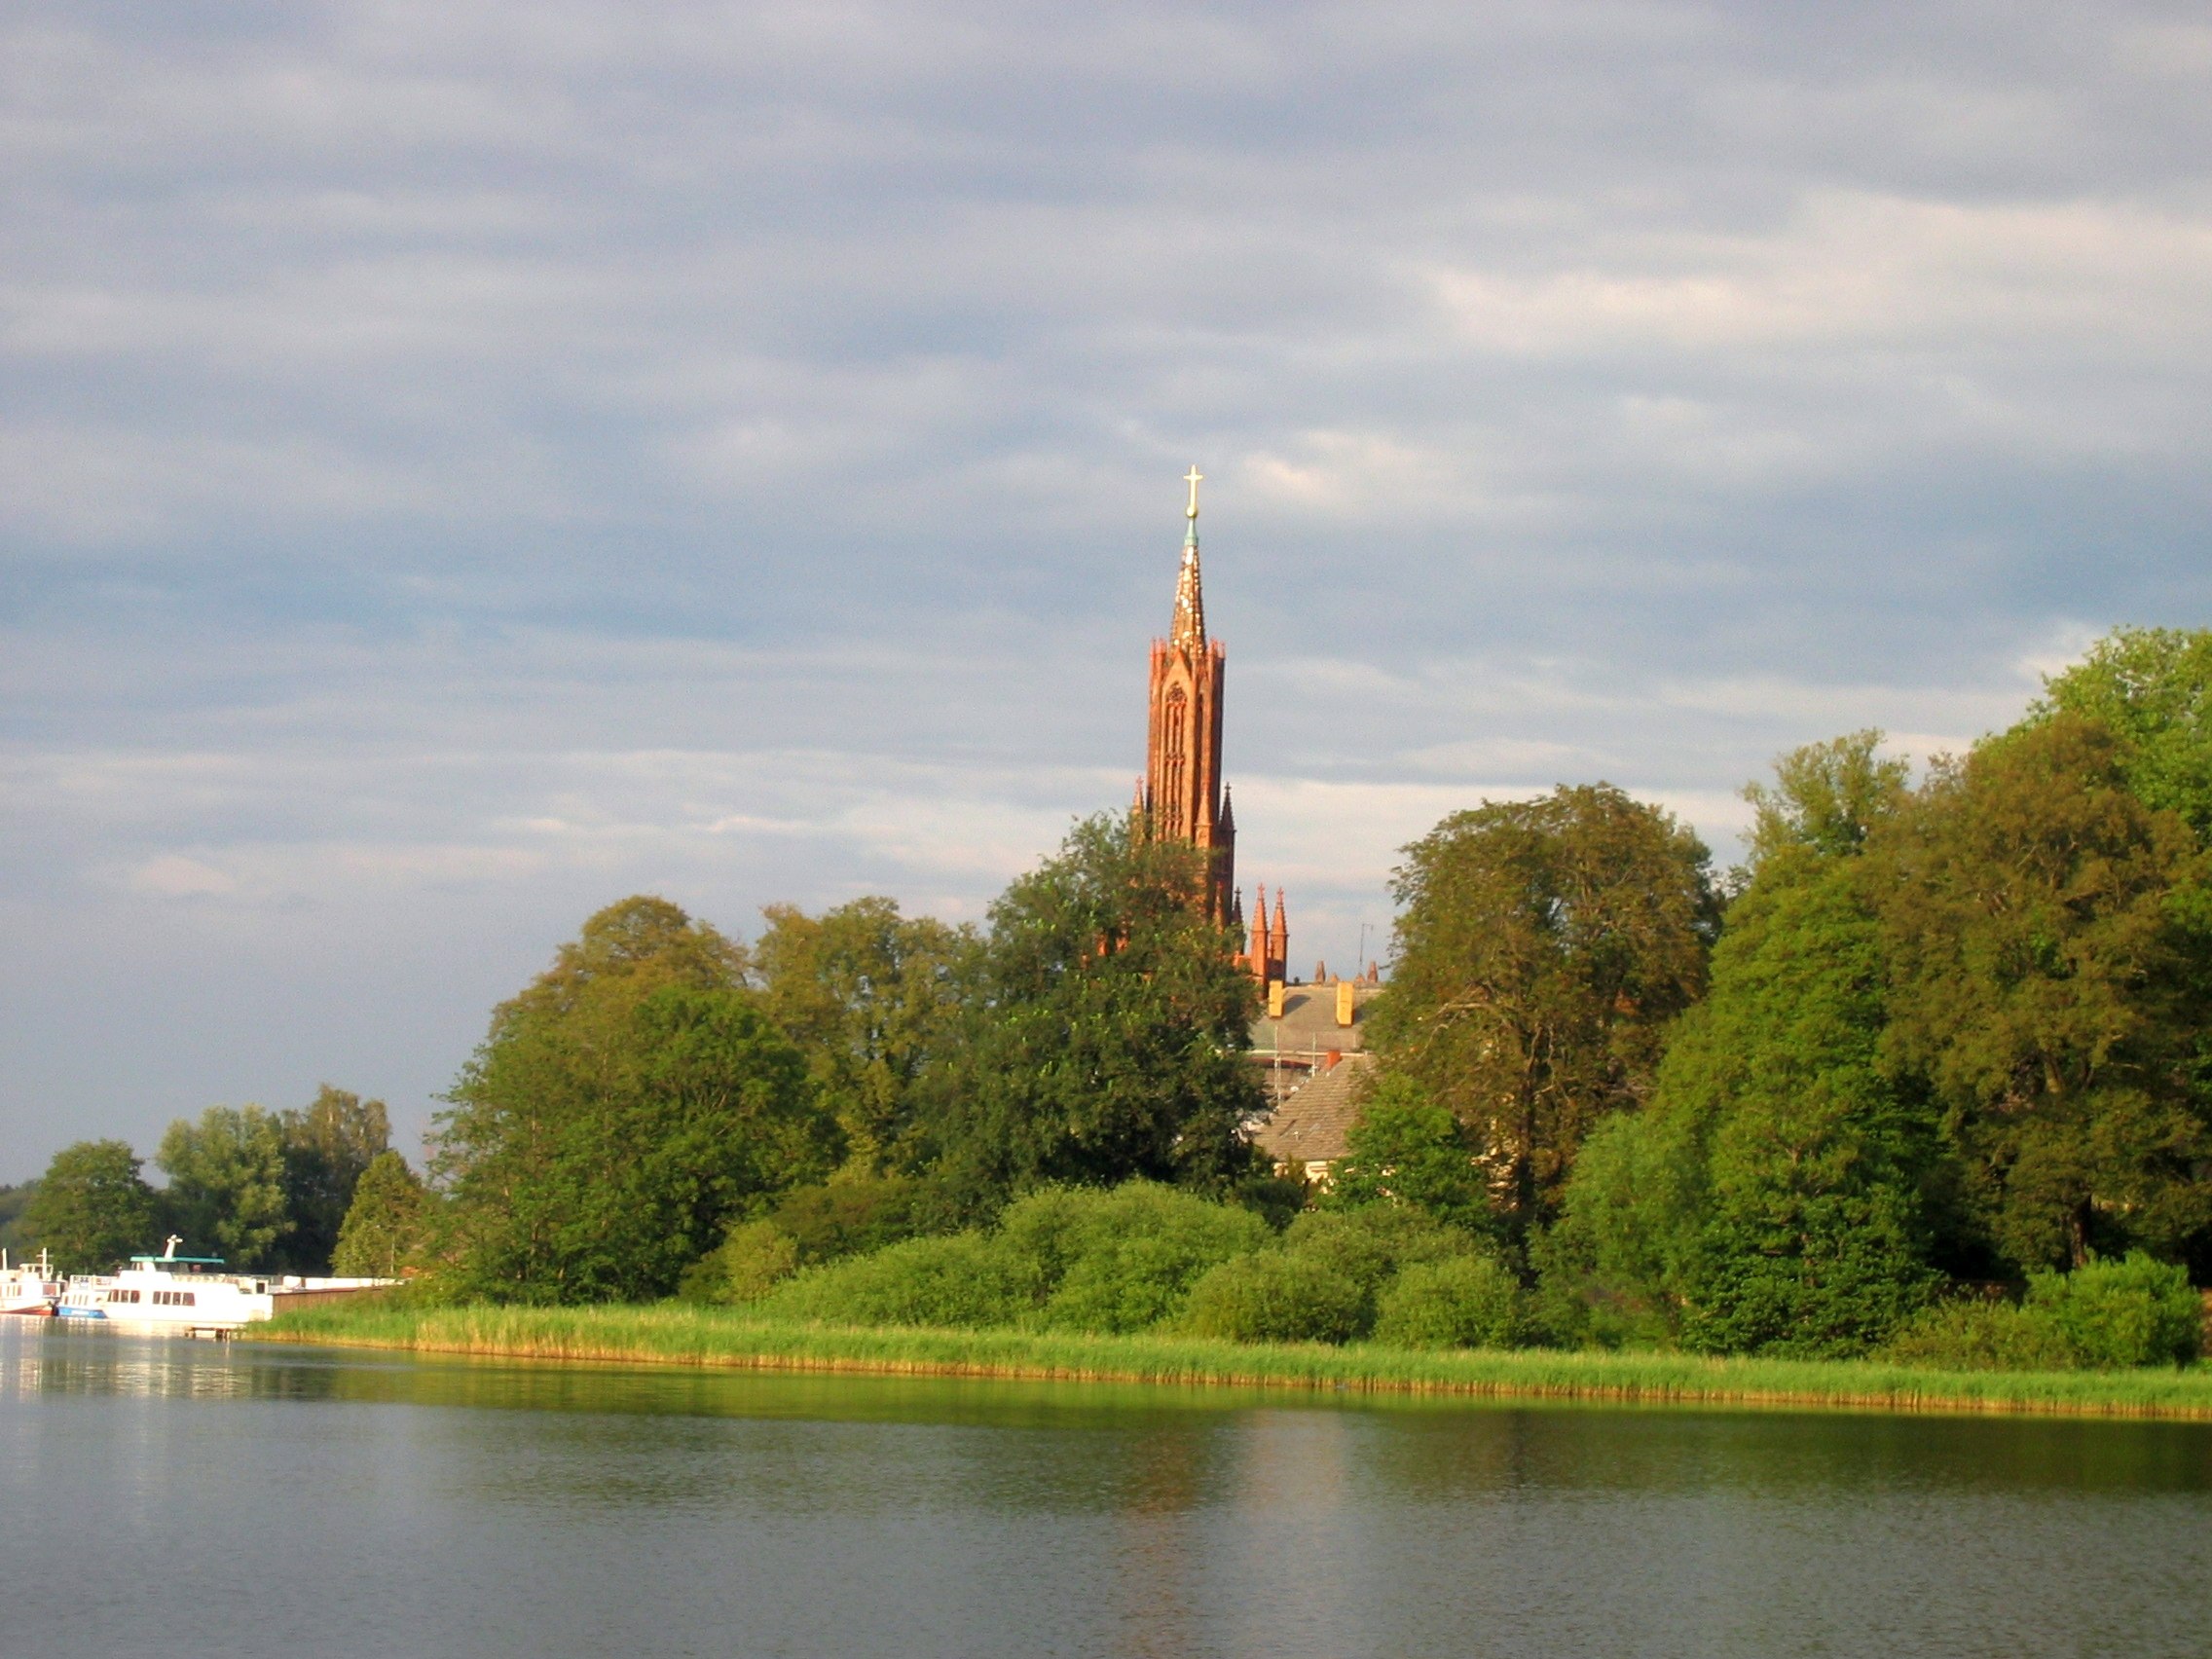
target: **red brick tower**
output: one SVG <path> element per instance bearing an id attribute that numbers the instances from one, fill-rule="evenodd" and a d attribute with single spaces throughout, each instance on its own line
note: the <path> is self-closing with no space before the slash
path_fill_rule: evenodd
<path id="1" fill-rule="evenodd" d="M 1223 698 L 1225 680 L 1225 647 L 1206 636 L 1197 526 L 1199 474 L 1195 465 L 1185 480 L 1190 486 L 1188 525 L 1169 638 L 1152 642 L 1147 772 L 1140 801 L 1150 833 L 1192 843 L 1212 854 L 1208 910 L 1214 920 L 1227 925 L 1235 911 L 1234 880 L 1235 822 L 1222 772 Z"/>

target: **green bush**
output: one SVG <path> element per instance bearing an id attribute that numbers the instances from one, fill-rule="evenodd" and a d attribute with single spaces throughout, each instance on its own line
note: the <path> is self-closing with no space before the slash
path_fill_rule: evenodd
<path id="1" fill-rule="evenodd" d="M 935 1230 L 926 1224 L 933 1196 L 922 1182 L 897 1175 L 833 1180 L 793 1189 L 778 1198 L 768 1218 L 795 1242 L 799 1262 L 809 1265 L 870 1252 Z"/>
<path id="2" fill-rule="evenodd" d="M 2092 1259 L 2069 1274 L 2050 1272 L 2030 1274 L 2026 1310 L 2048 1320 L 2083 1370 L 2190 1363 L 2199 1355 L 2202 1332 L 2202 1303 L 2182 1267 L 2160 1263 L 2144 1251 L 2133 1251 L 2120 1261 Z"/>
<path id="3" fill-rule="evenodd" d="M 1253 1252 L 1272 1240 L 1266 1222 L 1253 1213 L 1150 1182 L 1131 1182 L 1112 1190 L 1047 1188 L 1009 1206 L 995 1231 L 911 1240 L 806 1270 L 768 1295 L 765 1311 L 855 1324 L 996 1325 L 1108 1333 L 1145 1329 L 1180 1313 L 1196 1281 L 1216 1265 Z M 750 1272 L 765 1291 L 783 1260 L 772 1240 L 786 1223 L 780 1210 L 774 1221 L 733 1231 L 720 1272 L 735 1286 Z"/>
<path id="4" fill-rule="evenodd" d="M 2190 1363 L 2199 1355 L 2202 1332 L 2201 1301 L 2182 1268 L 2163 1264 L 2140 1251 L 2119 1261 L 2093 1259 L 2071 1273 L 2048 1272 L 2031 1274 L 2024 1304 L 1949 1302 L 1926 1309 L 1887 1345 L 1886 1355 L 1899 1361 L 1957 1369 L 2016 1370 L 2119 1369 Z"/>
<path id="5" fill-rule="evenodd" d="M 1373 1325 L 1382 1290 L 1407 1266 L 1470 1256 L 1480 1251 L 1479 1241 L 1462 1230 L 1446 1225 L 1410 1206 L 1384 1202 L 1346 1211 L 1316 1211 L 1301 1216 L 1283 1235 L 1282 1251 L 1310 1271 L 1343 1278 L 1359 1290 L 1360 1308 L 1352 1335 L 1365 1335 Z"/>
<path id="6" fill-rule="evenodd" d="M 1010 1324 L 1034 1306 L 1036 1287 L 1018 1262 L 989 1237 L 974 1233 L 909 1240 L 873 1253 L 804 1270 L 776 1288 L 756 1306 L 777 1316 L 840 1324 L 980 1327 Z"/>
<path id="7" fill-rule="evenodd" d="M 1022 1262 L 1047 1298 L 1031 1322 L 1043 1329 L 1114 1333 L 1141 1330 L 1179 1313 L 1196 1280 L 1219 1263 L 1256 1251 L 1271 1240 L 1270 1230 L 1260 1216 L 1154 1183 L 1131 1182 L 1108 1192 L 1051 1189 L 1014 1203 L 1004 1215 L 997 1238 L 1001 1248 Z"/>
<path id="8" fill-rule="evenodd" d="M 795 1271 L 799 1263 L 798 1241 L 772 1221 L 744 1222 L 731 1229 L 720 1245 L 685 1270 L 678 1294 L 685 1301 L 715 1305 L 743 1304 L 757 1301 Z"/>
<path id="9" fill-rule="evenodd" d="M 1369 1293 L 1358 1282 L 1313 1259 L 1271 1249 L 1222 1263 L 1200 1278 L 1192 1293 L 1183 1327 L 1194 1335 L 1245 1342 L 1346 1342 L 1361 1332 L 1368 1318 Z"/>
<path id="10" fill-rule="evenodd" d="M 2039 1312 L 2008 1303 L 1951 1301 L 1930 1306 L 1901 1327 L 1883 1348 L 1883 1356 L 1901 1363 L 1950 1370 L 2011 1371 L 2074 1370 L 2076 1362 L 2071 1348 L 2049 1320 Z"/>
<path id="11" fill-rule="evenodd" d="M 1523 1332 L 1522 1289 L 1511 1272 L 1490 1256 L 1470 1255 L 1409 1264 L 1382 1295 L 1373 1333 L 1376 1341 L 1390 1346 L 1420 1348 L 1515 1346 Z"/>

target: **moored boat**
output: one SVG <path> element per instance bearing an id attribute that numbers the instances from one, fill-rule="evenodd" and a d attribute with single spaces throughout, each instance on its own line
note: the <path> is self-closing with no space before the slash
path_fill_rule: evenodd
<path id="1" fill-rule="evenodd" d="M 180 1236 L 170 1235 L 161 1256 L 132 1256 L 129 1267 L 116 1273 L 71 1275 L 55 1310 L 61 1319 L 93 1321 L 137 1334 L 229 1336 L 249 1322 L 271 1318 L 273 1306 L 269 1276 L 225 1272 L 222 1258 L 177 1256 Z"/>
<path id="2" fill-rule="evenodd" d="M 62 1294 L 62 1285 L 54 1273 L 46 1251 L 42 1249 L 37 1262 L 9 1265 L 6 1251 L 0 1248 L 0 1315 L 44 1317 L 52 1315 Z"/>

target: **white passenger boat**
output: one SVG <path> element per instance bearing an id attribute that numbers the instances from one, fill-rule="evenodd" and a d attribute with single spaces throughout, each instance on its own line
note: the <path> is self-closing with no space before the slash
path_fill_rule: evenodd
<path id="1" fill-rule="evenodd" d="M 52 1316 L 62 1294 L 62 1285 L 53 1272 L 46 1250 L 41 1249 L 37 1263 L 8 1264 L 6 1251 L 0 1248 L 0 1315 Z"/>
<path id="2" fill-rule="evenodd" d="M 226 1273 L 221 1258 L 177 1256 L 181 1237 L 170 1235 L 162 1256 L 133 1256 L 128 1269 L 114 1274 L 70 1276 L 55 1311 L 60 1318 L 100 1322 L 135 1334 L 228 1336 L 249 1322 L 271 1318 L 274 1305 L 268 1275 Z"/>

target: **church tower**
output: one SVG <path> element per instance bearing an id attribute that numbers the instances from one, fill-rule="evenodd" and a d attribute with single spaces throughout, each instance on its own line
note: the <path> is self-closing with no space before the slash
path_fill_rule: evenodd
<path id="1" fill-rule="evenodd" d="M 1202 476 L 1194 465 L 1185 481 L 1190 485 L 1188 522 L 1169 638 L 1152 642 L 1147 773 L 1140 799 L 1149 833 L 1193 843 L 1212 854 L 1208 911 L 1214 920 L 1227 926 L 1235 912 L 1234 874 L 1235 824 L 1229 794 L 1222 778 L 1223 696 L 1225 681 L 1225 647 L 1206 634 L 1197 524 L 1198 513 L 1198 488 Z"/>

